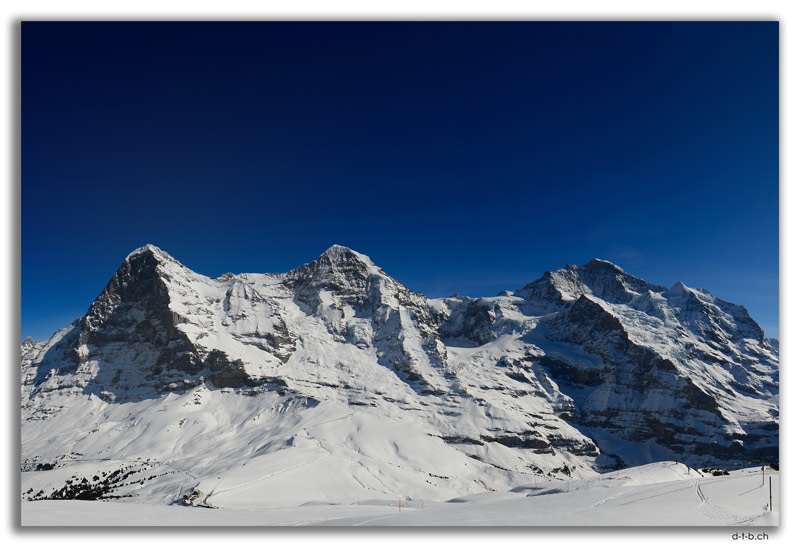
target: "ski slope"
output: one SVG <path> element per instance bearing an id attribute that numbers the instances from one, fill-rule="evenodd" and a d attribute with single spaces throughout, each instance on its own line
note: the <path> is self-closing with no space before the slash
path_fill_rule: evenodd
<path id="1" fill-rule="evenodd" d="M 778 472 L 754 468 L 731 471 L 729 476 L 712 476 L 673 462 L 654 463 L 578 480 L 545 479 L 504 492 L 489 492 L 437 502 L 420 499 L 361 499 L 331 503 L 308 501 L 280 507 L 258 507 L 258 498 L 250 493 L 240 495 L 238 506 L 216 509 L 136 503 L 117 500 L 108 502 L 67 500 L 22 502 L 22 526 L 137 526 L 522 526 L 778 526 L 780 492 Z M 770 477 L 772 484 L 772 512 L 768 507 Z"/>

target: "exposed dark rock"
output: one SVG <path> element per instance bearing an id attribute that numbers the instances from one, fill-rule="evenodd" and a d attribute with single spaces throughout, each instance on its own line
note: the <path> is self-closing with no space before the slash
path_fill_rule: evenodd
<path id="1" fill-rule="evenodd" d="M 438 331 L 443 338 L 464 338 L 472 341 L 479 345 L 484 345 L 498 336 L 492 329 L 497 316 L 492 303 L 475 299 L 467 301 L 464 305 L 457 307 L 446 321 L 441 324 Z"/>
<path id="2" fill-rule="evenodd" d="M 471 438 L 463 436 L 442 436 L 441 439 L 445 442 L 449 444 L 461 444 L 482 445 L 486 444 L 481 440 Z"/>
<path id="3" fill-rule="evenodd" d="M 542 453 L 555 454 L 553 447 L 549 441 L 538 436 L 537 432 L 522 433 L 515 435 L 509 435 L 491 436 L 481 435 L 482 442 L 496 442 L 505 446 L 513 448 L 519 448 L 530 449 L 537 453 Z"/>
<path id="4" fill-rule="evenodd" d="M 595 387 L 604 383 L 608 375 L 608 369 L 603 370 L 591 368 L 583 368 L 544 356 L 538 359 L 538 363 L 547 371 L 548 375 L 560 382 L 570 383 L 582 386 Z"/>

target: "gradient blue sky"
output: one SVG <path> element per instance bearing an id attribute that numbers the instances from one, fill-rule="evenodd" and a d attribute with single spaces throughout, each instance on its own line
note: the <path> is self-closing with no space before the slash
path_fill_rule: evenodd
<path id="1" fill-rule="evenodd" d="M 84 313 L 131 249 L 153 242 L 199 273 L 286 271 L 313 259 L 335 242 L 363 252 L 410 288 L 432 297 L 456 293 L 482 297 L 521 287 L 549 269 L 602 257 L 649 281 L 669 286 L 679 280 L 745 306 L 771 337 L 778 334 L 778 23 L 38 23 L 24 22 L 22 34 L 22 335 L 42 339 Z"/>

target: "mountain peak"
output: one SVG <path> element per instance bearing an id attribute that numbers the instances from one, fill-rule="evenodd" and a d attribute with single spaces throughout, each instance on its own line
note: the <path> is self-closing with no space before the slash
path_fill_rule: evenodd
<path id="1" fill-rule="evenodd" d="M 173 257 L 155 245 L 147 244 L 138 248 L 127 255 L 126 260 L 142 255 L 149 255 L 159 259 L 175 261 Z"/>
<path id="2" fill-rule="evenodd" d="M 354 261 L 359 261 L 369 266 L 375 267 L 374 262 L 367 256 L 357 252 L 345 246 L 334 244 L 325 251 L 317 260 L 327 258 L 330 262 L 335 264 L 350 263 Z"/>
<path id="3" fill-rule="evenodd" d="M 623 269 L 609 261 L 596 258 L 593 258 L 581 267 L 586 270 L 598 273 L 625 273 Z"/>
<path id="4" fill-rule="evenodd" d="M 326 250 L 325 254 L 342 252 L 347 253 L 353 253 L 354 251 L 348 247 L 338 244 L 334 244 Z"/>
<path id="5" fill-rule="evenodd" d="M 651 284 L 626 272 L 618 266 L 608 261 L 595 258 L 581 266 L 570 264 L 559 270 L 546 272 L 542 277 L 530 283 L 514 294 L 527 300 L 540 303 L 545 308 L 552 303 L 558 306 L 577 300 L 580 296 L 586 294 L 593 295 L 612 303 L 628 303 L 633 298 L 646 291 L 661 292 L 667 288 Z"/>
<path id="6" fill-rule="evenodd" d="M 352 292 L 354 285 L 358 287 L 357 293 L 366 287 L 366 282 L 370 275 L 381 271 L 370 258 L 347 247 L 340 245 L 332 245 L 316 259 L 287 273 L 287 277 L 294 283 L 316 287 L 324 286 L 346 292 Z M 309 301 L 316 301 L 316 297 L 311 296 Z"/>
<path id="7" fill-rule="evenodd" d="M 672 295 L 679 295 L 684 294 L 690 291 L 690 288 L 686 286 L 682 281 L 677 281 L 665 294 Z"/>
<path id="8" fill-rule="evenodd" d="M 126 258 L 129 258 L 140 254 L 147 253 L 164 252 L 159 248 L 154 245 L 148 243 L 130 252 Z"/>

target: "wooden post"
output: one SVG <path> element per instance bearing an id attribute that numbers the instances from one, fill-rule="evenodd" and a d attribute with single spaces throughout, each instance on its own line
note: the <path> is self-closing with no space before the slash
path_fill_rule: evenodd
<path id="1" fill-rule="evenodd" d="M 399 497 L 398 500 L 398 512 L 401 512 L 401 497 Z"/>

